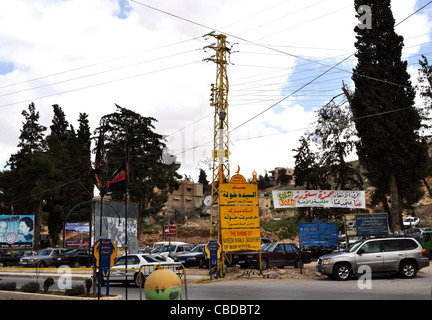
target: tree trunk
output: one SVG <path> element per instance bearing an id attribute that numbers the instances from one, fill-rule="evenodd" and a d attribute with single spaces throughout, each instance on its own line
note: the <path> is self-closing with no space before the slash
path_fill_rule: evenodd
<path id="1" fill-rule="evenodd" d="M 422 180 L 427 189 L 430 196 L 432 197 L 432 190 L 427 181 L 426 178 L 423 178 Z"/>
<path id="2" fill-rule="evenodd" d="M 37 214 L 36 212 L 34 231 L 34 246 L 35 250 L 39 250 L 40 246 L 40 242 L 41 226 L 42 215 L 43 207 L 43 201 L 41 200 L 39 200 L 39 204 Z"/>
<path id="3" fill-rule="evenodd" d="M 389 182 L 390 186 L 391 208 L 391 214 L 390 221 L 391 225 L 390 227 L 393 233 L 399 232 L 402 230 L 401 227 L 401 219 L 400 212 L 399 197 L 397 183 L 396 178 L 394 174 L 393 173 L 390 177 Z"/>

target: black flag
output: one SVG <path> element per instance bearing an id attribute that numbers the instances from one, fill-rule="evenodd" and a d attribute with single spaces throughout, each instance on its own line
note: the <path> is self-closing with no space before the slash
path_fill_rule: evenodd
<path id="1" fill-rule="evenodd" d="M 127 182 L 128 165 L 127 161 L 123 161 L 122 165 L 115 171 L 111 177 L 111 179 L 105 182 L 104 187 L 106 193 L 111 192 L 109 191 L 123 190 L 126 188 Z"/>
<path id="2" fill-rule="evenodd" d="M 95 169 L 91 170 L 91 176 L 94 183 L 101 193 L 102 194 L 107 192 L 104 192 L 105 186 L 104 187 L 107 168 L 107 155 L 106 150 L 104 144 L 104 136 L 101 130 L 99 137 L 95 158 Z"/>

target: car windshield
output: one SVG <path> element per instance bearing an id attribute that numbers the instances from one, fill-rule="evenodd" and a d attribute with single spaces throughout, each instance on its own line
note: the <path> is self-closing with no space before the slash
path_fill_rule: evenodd
<path id="1" fill-rule="evenodd" d="M 346 250 L 348 251 L 346 252 L 353 252 L 357 250 L 363 243 L 363 241 L 359 241 L 361 242 L 358 242 L 354 244 Z"/>
<path id="2" fill-rule="evenodd" d="M 192 252 L 203 252 L 204 250 L 204 245 L 198 245 L 194 247 L 191 251 Z"/>
<path id="3" fill-rule="evenodd" d="M 52 251 L 52 250 L 45 249 L 40 251 L 39 250 L 38 255 L 50 255 Z"/>
<path id="4" fill-rule="evenodd" d="M 131 265 L 139 264 L 140 262 L 138 257 L 134 255 L 128 255 L 127 258 L 127 262 L 128 266 Z M 122 256 L 115 261 L 114 266 L 122 266 L 126 264 L 126 256 Z"/>
<path id="5" fill-rule="evenodd" d="M 263 243 L 261 247 L 261 251 L 273 251 L 277 244 L 275 243 Z"/>
<path id="6" fill-rule="evenodd" d="M 159 252 L 161 253 L 171 251 L 169 252 L 175 252 L 176 248 L 176 246 L 174 245 L 164 245 Z M 170 247 L 170 250 L 169 249 Z"/>

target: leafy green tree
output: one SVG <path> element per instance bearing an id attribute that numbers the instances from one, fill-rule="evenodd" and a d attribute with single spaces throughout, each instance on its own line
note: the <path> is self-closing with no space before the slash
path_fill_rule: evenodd
<path id="1" fill-rule="evenodd" d="M 403 227 L 401 220 L 401 213 L 402 205 L 409 206 L 416 202 L 419 198 L 420 181 L 425 173 L 425 166 L 428 156 L 425 142 L 420 139 L 418 132 L 421 126 L 421 118 L 418 112 L 414 107 L 415 92 L 411 84 L 409 75 L 407 71 L 407 62 L 401 59 L 403 44 L 403 37 L 396 34 L 394 30 L 395 23 L 391 9 L 390 0 L 355 0 L 355 9 L 362 5 L 368 5 L 373 15 L 371 28 L 355 27 L 358 65 L 354 68 L 352 78 L 356 87 L 351 100 L 351 106 L 359 139 L 357 146 L 357 152 L 360 163 L 367 172 L 367 177 L 373 186 L 379 189 L 379 194 L 390 194 L 391 202 L 389 221 L 392 231 L 400 231 Z"/>
<path id="2" fill-rule="evenodd" d="M 431 137 L 430 130 L 432 127 L 431 121 L 432 121 L 430 113 L 432 109 L 432 67 L 429 63 L 428 59 L 422 55 L 423 60 L 419 60 L 419 65 L 420 65 L 418 81 L 419 83 L 416 88 L 419 92 L 424 101 L 424 106 L 420 113 L 422 117 L 422 123 L 423 127 L 422 134 L 423 137 L 430 142 Z M 429 156 L 429 160 L 427 164 L 427 176 L 432 176 L 432 164 Z M 429 194 L 432 198 L 432 188 L 424 177 L 423 182 L 427 188 Z"/>
<path id="3" fill-rule="evenodd" d="M 267 171 L 265 171 L 265 175 L 264 176 L 260 175 L 258 176 L 257 183 L 258 190 L 262 190 L 270 187 L 273 185 L 268 175 Z"/>
<path id="4" fill-rule="evenodd" d="M 157 119 L 149 117 L 144 117 L 137 113 L 117 105 L 117 111 L 111 114 L 105 115 L 102 120 L 103 124 L 97 131 L 103 130 L 108 159 L 109 172 L 113 172 L 119 167 L 125 158 L 125 142 L 128 141 L 129 157 L 129 179 L 128 190 L 130 201 L 138 203 L 139 220 L 141 220 L 151 215 L 155 215 L 161 210 L 168 198 L 168 192 L 179 185 L 177 181 L 181 176 L 176 172 L 180 166 L 173 157 L 165 154 L 166 146 L 161 135 L 153 131 L 155 128 L 153 124 Z M 115 191 L 111 194 L 114 200 L 124 200 L 124 193 L 120 191 Z"/>
<path id="5" fill-rule="evenodd" d="M 50 126 L 51 132 L 46 139 L 47 152 L 49 153 L 52 159 L 54 167 L 60 169 L 61 174 L 57 176 L 58 198 L 45 199 L 44 204 L 44 210 L 46 213 L 46 221 L 49 228 L 50 237 L 56 242 L 65 221 L 66 215 L 76 204 L 92 199 L 93 191 L 93 184 L 90 177 L 91 164 L 90 155 L 90 129 L 88 123 L 87 114 L 80 113 L 78 121 L 79 127 L 77 133 L 73 126 L 68 123 L 66 116 L 62 109 L 59 105 L 53 105 L 53 114 L 52 125 Z M 70 222 L 83 222 L 90 221 L 91 216 L 90 214 L 91 210 L 89 206 L 81 206 L 76 209 L 67 221 Z"/>
<path id="6" fill-rule="evenodd" d="M 358 169 L 353 167 L 352 163 L 346 161 L 346 158 L 353 152 L 355 145 L 354 139 L 356 132 L 352 121 L 352 117 L 349 106 L 344 100 L 338 103 L 334 102 L 336 97 L 317 111 L 317 124 L 315 130 L 309 134 L 309 138 L 317 147 L 319 151 L 319 162 L 325 171 L 326 181 L 331 184 L 331 189 L 338 190 L 358 190 L 363 188 L 363 181 Z"/>
<path id="7" fill-rule="evenodd" d="M 32 165 L 32 155 L 43 151 L 45 147 L 44 134 L 47 128 L 39 124 L 39 115 L 33 102 L 28 105 L 28 110 L 23 110 L 21 114 L 24 116 L 23 126 L 20 132 L 18 150 L 16 153 L 11 155 L 6 165 L 10 167 L 10 171 L 2 177 L 8 181 L 2 185 L 4 191 L 9 197 L 6 201 L 13 206 L 15 214 L 32 214 L 37 211 L 40 204 L 31 197 L 32 190 L 35 186 L 35 182 L 34 177 L 26 174 L 26 169 Z"/>
<path id="8" fill-rule="evenodd" d="M 19 137 L 20 141 L 18 145 L 19 150 L 14 154 L 10 158 L 7 164 L 12 170 L 19 169 L 26 157 L 34 152 L 43 150 L 44 146 L 44 133 L 47 128 L 39 124 L 39 112 L 37 112 L 33 101 L 28 107 L 28 111 L 24 110 L 20 113 L 24 116 L 25 120 Z"/>

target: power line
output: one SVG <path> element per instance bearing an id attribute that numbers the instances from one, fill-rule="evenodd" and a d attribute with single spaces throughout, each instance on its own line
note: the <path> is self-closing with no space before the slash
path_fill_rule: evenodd
<path id="1" fill-rule="evenodd" d="M 154 48 L 136 53 L 110 59 L 79 67 L 67 70 L 58 72 L 43 76 L 23 81 L 5 85 L 1 86 L 0 85 L 0 89 L 18 85 L 35 81 L 40 80 L 51 77 L 76 71 L 89 68 L 119 60 L 121 60 L 135 56 L 145 53 L 158 50 L 164 48 L 170 47 L 176 45 L 181 44 L 198 39 L 198 37 L 194 38 L 185 40 L 171 44 L 165 45 L 160 47 Z"/>
<path id="2" fill-rule="evenodd" d="M 183 52 L 170 55 L 153 59 L 146 61 L 127 65 L 102 71 L 89 74 L 56 82 L 35 87 L 25 89 L 0 95 L 0 97 L 2 97 L 15 94 L 42 88 L 58 84 L 60 84 L 76 80 L 83 79 L 88 77 L 95 76 L 123 69 L 137 66 L 143 64 L 177 56 L 195 51 L 199 50 L 201 49 L 193 49 L 195 50 L 190 50 Z"/>
<path id="3" fill-rule="evenodd" d="M 201 60 L 197 61 L 186 63 L 179 65 L 165 68 L 153 71 L 148 72 L 111 80 L 100 83 L 95 84 L 68 90 L 60 92 L 56 92 L 35 98 L 27 99 L 19 101 L 8 103 L 0 106 L 2 108 L 9 106 L 32 101 L 35 99 L 41 99 L 54 96 L 61 94 L 69 93 L 82 90 L 96 87 L 117 82 L 127 80 L 160 72 L 173 69 L 182 67 L 202 62 Z"/>

